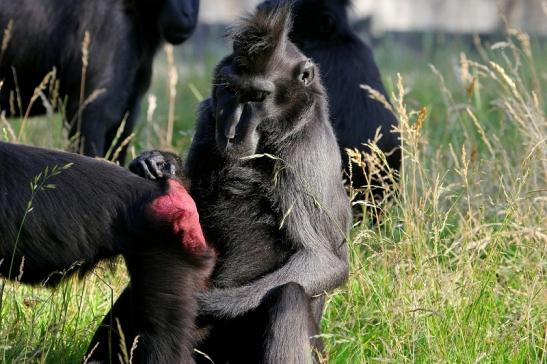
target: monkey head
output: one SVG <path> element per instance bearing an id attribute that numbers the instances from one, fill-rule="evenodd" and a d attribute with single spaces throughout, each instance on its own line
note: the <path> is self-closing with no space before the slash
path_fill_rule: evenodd
<path id="1" fill-rule="evenodd" d="M 216 140 L 219 151 L 239 158 L 241 153 L 254 153 L 261 139 L 269 135 L 286 136 L 293 130 L 299 129 L 310 118 L 302 117 L 316 102 L 316 97 L 324 97 L 324 90 L 319 79 L 316 65 L 299 50 L 288 38 L 291 27 L 290 7 L 282 5 L 271 11 L 258 8 L 254 14 L 242 19 L 240 23 L 232 29 L 233 52 L 220 63 L 215 72 L 212 100 L 214 117 L 216 124 Z"/>
<path id="2" fill-rule="evenodd" d="M 163 38 L 168 42 L 172 44 L 180 44 L 189 38 L 194 31 L 197 25 L 200 0 L 160 0 L 161 6 L 158 21 L 160 32 Z"/>

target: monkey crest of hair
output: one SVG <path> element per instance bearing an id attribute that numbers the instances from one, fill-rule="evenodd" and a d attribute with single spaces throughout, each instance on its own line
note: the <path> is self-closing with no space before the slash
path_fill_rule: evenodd
<path id="1" fill-rule="evenodd" d="M 284 44 L 288 39 L 288 32 L 291 28 L 291 16 L 290 5 L 286 2 L 282 2 L 277 5 L 273 11 L 267 11 L 264 9 L 258 9 L 253 13 L 243 17 L 240 21 L 231 31 L 231 36 L 233 40 L 234 61 L 236 65 L 243 68 L 247 68 L 251 67 L 259 69 L 263 66 L 259 60 L 266 60 L 271 59 L 277 49 L 284 49 Z"/>
<path id="2" fill-rule="evenodd" d="M 195 202 L 181 183 L 174 179 L 168 179 L 168 190 L 166 194 L 159 197 L 152 201 L 148 207 L 148 212 L 151 218 L 163 224 L 170 225 L 173 234 L 181 239 L 181 243 L 185 248 L 195 252 L 200 252 L 206 249 L 207 245 L 199 221 L 199 217 Z"/>

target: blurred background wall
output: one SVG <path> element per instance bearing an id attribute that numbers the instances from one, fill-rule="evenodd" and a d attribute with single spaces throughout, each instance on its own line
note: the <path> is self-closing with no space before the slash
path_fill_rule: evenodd
<path id="1" fill-rule="evenodd" d="M 415 31 L 434 31 L 452 33 L 491 33 L 496 32 L 505 28 L 498 13 L 500 9 L 506 15 L 511 25 L 518 28 L 529 32 L 547 34 L 547 23 L 544 15 L 547 10 L 547 1 L 543 0 L 353 0 L 352 17 L 356 20 L 367 18 L 371 20 L 371 29 L 373 33 Z M 244 11 L 252 9 L 259 1 L 255 0 L 202 0 L 202 21 L 206 23 L 228 23 Z"/>

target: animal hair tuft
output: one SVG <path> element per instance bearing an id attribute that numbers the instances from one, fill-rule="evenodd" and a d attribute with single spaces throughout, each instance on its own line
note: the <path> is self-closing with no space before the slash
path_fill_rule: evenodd
<path id="1" fill-rule="evenodd" d="M 291 28 L 291 8 L 289 2 L 280 2 L 271 12 L 264 9 L 258 9 L 254 12 L 242 17 L 238 23 L 231 29 L 230 34 L 233 40 L 233 48 L 236 64 L 243 67 L 248 66 L 258 59 L 270 58 L 277 49 L 283 49 L 286 41 L 288 40 L 288 34 Z"/>

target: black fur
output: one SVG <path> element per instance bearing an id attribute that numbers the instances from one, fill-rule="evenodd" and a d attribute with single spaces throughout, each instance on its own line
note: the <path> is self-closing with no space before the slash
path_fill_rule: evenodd
<path id="1" fill-rule="evenodd" d="M 389 167 L 395 171 L 399 170 L 401 156 L 399 134 L 392 131 L 397 124 L 397 118 L 381 103 L 370 98 L 368 92 L 362 89 L 359 85 L 367 85 L 378 91 L 388 100 L 388 97 L 370 47 L 363 42 L 351 27 L 348 21 L 347 9 L 352 2 L 348 0 L 267 0 L 258 7 L 269 11 L 280 3 L 290 3 L 293 9 L 294 23 L 289 37 L 302 51 L 305 55 L 313 59 L 320 68 L 324 85 L 328 93 L 331 119 L 338 141 L 346 172 L 349 177 L 348 158 L 345 148 L 369 151 L 363 144 L 373 140 L 378 128 L 382 136 L 378 143 L 379 148 L 386 154 Z M 353 187 L 363 187 L 366 183 L 363 173 L 356 172 L 351 175 Z"/>
<path id="2" fill-rule="evenodd" d="M 321 350 L 320 339 L 309 339 L 317 334 L 323 306 L 323 293 L 342 285 L 348 276 L 347 245 L 346 239 L 351 221 L 350 205 L 342 183 L 340 154 L 328 116 L 326 96 L 315 67 L 286 37 L 291 23 L 288 8 L 282 7 L 271 13 L 259 10 L 234 29 L 234 53 L 223 60 L 216 69 L 212 97 L 201 105 L 197 128 L 184 171 L 176 157 L 169 153 L 149 152 L 134 161 L 129 167 L 138 174 L 159 177 L 176 173 L 185 174 L 191 184 L 191 193 L 197 203 L 201 222 L 208 240 L 218 253 L 218 260 L 213 273 L 211 289 L 201 296 L 199 326 L 208 329 L 210 334 L 197 346 L 217 363 L 306 363 L 312 361 L 311 349 Z"/>
<path id="3" fill-rule="evenodd" d="M 5 80 L 0 92 L 0 109 L 12 115 L 25 115 L 32 96 L 48 72 L 55 68 L 60 88 L 58 92 L 60 100 L 53 101 L 66 105 L 66 119 L 72 137 L 79 131 L 84 142 L 77 149 L 90 156 L 104 156 L 114 140 L 122 121 L 126 117 L 125 127 L 117 145 L 124 141 L 133 131 L 141 99 L 150 86 L 153 58 L 163 40 L 177 45 L 190 37 L 196 25 L 200 0 L 163 0 L 159 1 L 139 0 L 17 0 L 0 0 L 0 32 L 4 32 L 12 21 L 11 37 L 4 52 L 0 52 L 0 80 Z M 82 73 L 82 44 L 86 30 L 90 35 L 88 63 L 84 85 L 84 95 L 81 99 Z M 37 98 L 29 114 L 39 114 L 45 112 L 41 98 Z M 42 92 L 49 98 L 55 98 L 55 87 L 48 85 Z M 90 102 L 85 102 L 95 92 L 101 92 Z M 125 155 L 125 147 L 119 156 L 119 160 L 123 162 Z"/>
<path id="4" fill-rule="evenodd" d="M 51 286 L 66 276 L 78 271 L 83 274 L 91 269 L 98 261 L 123 254 L 131 279 L 132 294 L 124 296 L 127 304 L 125 331 L 126 345 L 129 351 L 136 336 L 140 335 L 134 362 L 145 363 L 190 363 L 194 338 L 194 320 L 197 310 L 195 292 L 203 287 L 211 262 L 211 253 L 195 254 L 183 248 L 167 227 L 152 219 L 145 209 L 149 202 L 166 192 L 166 184 L 149 182 L 113 164 L 73 154 L 0 142 L 0 165 L 3 171 L 0 178 L 0 274 L 8 278 L 31 284 L 44 283 Z M 97 353 L 120 350 L 118 340 L 109 347 L 105 341 L 96 349 Z M 31 182 L 37 187 L 32 193 Z"/>

